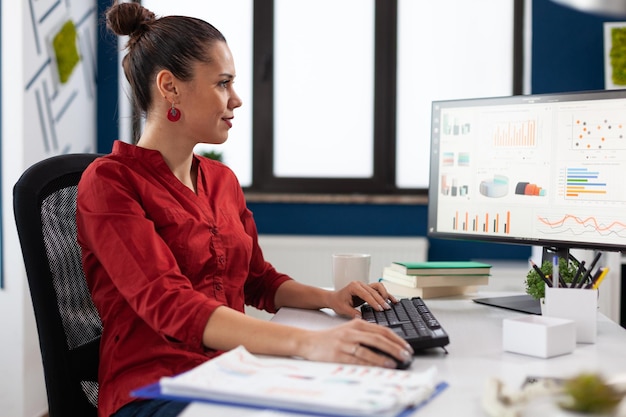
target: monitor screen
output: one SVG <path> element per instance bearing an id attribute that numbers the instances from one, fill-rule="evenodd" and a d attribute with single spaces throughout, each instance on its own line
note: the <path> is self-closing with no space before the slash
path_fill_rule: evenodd
<path id="1" fill-rule="evenodd" d="M 535 245 L 561 252 L 574 248 L 620 251 L 626 247 L 626 89 L 582 92 L 436 101 L 432 103 L 431 148 L 428 231 L 430 237 Z"/>

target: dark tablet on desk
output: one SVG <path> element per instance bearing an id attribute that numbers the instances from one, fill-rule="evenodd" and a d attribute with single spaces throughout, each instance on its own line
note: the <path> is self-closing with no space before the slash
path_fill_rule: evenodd
<path id="1" fill-rule="evenodd" d="M 506 296 L 489 297 L 473 299 L 474 302 L 481 304 L 498 307 L 520 312 L 531 314 L 541 315 L 540 301 L 527 294 L 522 295 Z"/>

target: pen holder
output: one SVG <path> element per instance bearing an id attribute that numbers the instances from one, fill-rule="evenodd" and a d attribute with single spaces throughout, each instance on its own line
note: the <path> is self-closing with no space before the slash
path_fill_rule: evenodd
<path id="1" fill-rule="evenodd" d="M 596 343 L 597 333 L 598 289 L 552 288 L 546 287 L 544 316 L 573 320 L 576 325 L 576 341 L 579 343 Z"/>

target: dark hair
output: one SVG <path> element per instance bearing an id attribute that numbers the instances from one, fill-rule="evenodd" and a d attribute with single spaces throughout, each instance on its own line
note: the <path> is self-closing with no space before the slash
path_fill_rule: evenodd
<path id="1" fill-rule="evenodd" d="M 226 41 L 220 31 L 207 22 L 197 18 L 182 16 L 168 16 L 157 18 L 154 13 L 137 3 L 120 3 L 116 1 L 106 12 L 107 27 L 117 35 L 128 35 L 127 52 L 122 61 L 124 72 L 132 90 L 135 106 L 145 114 L 152 102 L 151 91 L 151 83 L 158 71 L 165 68 L 182 80 L 189 80 L 192 76 L 192 64 L 199 62 L 210 62 L 209 49 L 216 41 Z"/>

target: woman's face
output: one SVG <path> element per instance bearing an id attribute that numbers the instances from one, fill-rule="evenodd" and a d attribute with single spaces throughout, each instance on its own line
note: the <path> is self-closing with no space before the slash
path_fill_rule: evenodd
<path id="1" fill-rule="evenodd" d="M 210 49 L 211 63 L 205 63 L 199 62 L 194 65 L 193 72 L 194 76 L 192 80 L 184 84 L 179 107 L 190 138 L 198 143 L 221 144 L 227 140 L 229 131 L 233 124 L 234 110 L 242 105 L 242 101 L 234 91 L 233 84 L 236 73 L 233 59 L 229 48 L 225 42 L 216 42 Z"/>

